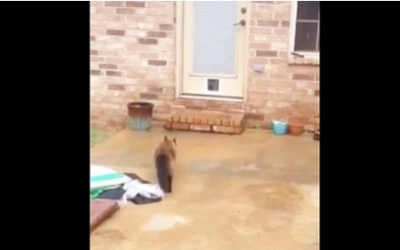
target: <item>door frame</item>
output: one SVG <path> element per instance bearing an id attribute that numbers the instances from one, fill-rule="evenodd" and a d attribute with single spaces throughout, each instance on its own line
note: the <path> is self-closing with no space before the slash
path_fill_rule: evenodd
<path id="1" fill-rule="evenodd" d="M 184 6 L 184 1 L 176 1 L 175 4 L 175 58 L 175 97 L 182 99 L 209 100 L 223 101 L 236 102 L 247 102 L 247 91 L 249 71 L 248 63 L 249 61 L 249 46 L 250 24 L 251 2 L 246 1 L 242 1 L 247 10 L 244 19 L 246 23 L 244 43 L 244 63 L 240 66 L 244 67 L 243 74 L 243 98 L 230 98 L 195 95 L 183 95 L 182 91 L 183 89 L 183 34 L 184 12 L 183 14 Z"/>

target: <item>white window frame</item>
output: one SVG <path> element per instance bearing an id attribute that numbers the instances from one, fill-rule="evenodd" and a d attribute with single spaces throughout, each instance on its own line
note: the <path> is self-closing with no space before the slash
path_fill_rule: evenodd
<path id="1" fill-rule="evenodd" d="M 298 2 L 300 1 L 292 1 L 291 12 L 290 28 L 289 49 L 288 57 L 289 61 L 289 64 L 302 64 L 319 65 L 319 62 L 320 52 L 297 52 L 294 50 L 295 46 L 296 25 L 297 23 L 297 14 Z M 304 57 L 297 56 L 292 53 L 296 53 L 301 55 Z"/>

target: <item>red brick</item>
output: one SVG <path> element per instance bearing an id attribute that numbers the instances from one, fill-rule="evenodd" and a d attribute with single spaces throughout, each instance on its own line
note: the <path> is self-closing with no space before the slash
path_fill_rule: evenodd
<path id="1" fill-rule="evenodd" d="M 279 51 L 278 57 L 281 58 L 287 58 L 288 57 L 288 53 L 283 51 Z"/>
<path id="2" fill-rule="evenodd" d="M 116 13 L 119 14 L 131 15 L 136 13 L 135 10 L 136 9 L 128 8 L 117 8 Z"/>
<path id="3" fill-rule="evenodd" d="M 249 64 L 252 65 L 260 65 L 258 64 L 264 65 L 268 64 L 269 60 L 269 58 L 267 57 L 254 57 L 256 58 L 252 58 L 249 60 Z M 256 73 L 259 74 L 260 76 L 260 73 Z"/>
<path id="4" fill-rule="evenodd" d="M 265 117 L 263 114 L 247 113 L 244 115 L 244 119 L 255 120 L 263 121 Z"/>
<path id="5" fill-rule="evenodd" d="M 297 74 L 293 74 L 293 80 L 314 80 L 314 76 L 313 75 Z"/>
<path id="6" fill-rule="evenodd" d="M 281 80 L 289 80 L 291 79 L 291 75 L 286 73 L 270 73 L 269 76 L 270 79 Z"/>
<path id="7" fill-rule="evenodd" d="M 275 58 L 271 58 L 270 61 L 271 65 L 286 65 L 288 64 L 288 60 L 287 59 Z"/>
<path id="8" fill-rule="evenodd" d="M 111 127 L 123 128 L 124 126 L 125 121 L 123 117 L 111 117 L 113 118 L 109 118 L 111 119 L 109 120 L 107 125 Z"/>
<path id="9" fill-rule="evenodd" d="M 124 22 L 125 20 L 125 16 L 121 14 L 123 13 L 118 13 L 118 10 L 116 14 L 117 15 L 106 15 L 104 18 L 105 21 L 116 22 Z"/>
<path id="10" fill-rule="evenodd" d="M 186 122 L 192 124 L 190 123 L 194 123 L 194 117 L 190 115 L 189 115 L 185 118 L 187 118 L 186 121 Z"/>
<path id="11" fill-rule="evenodd" d="M 101 75 L 101 71 L 99 70 L 91 70 L 90 73 L 92 75 Z"/>
<path id="12" fill-rule="evenodd" d="M 279 21 L 267 20 L 258 20 L 257 22 L 257 26 L 273 27 L 279 27 Z"/>
<path id="13" fill-rule="evenodd" d="M 293 2 L 289 1 L 274 1 L 274 4 L 280 4 L 288 6 L 291 6 L 287 4 L 289 3 L 290 4 Z"/>
<path id="14" fill-rule="evenodd" d="M 185 106 L 188 109 L 194 109 L 196 110 L 201 109 L 201 110 L 205 108 L 206 106 L 206 102 L 202 101 L 186 100 L 177 100 L 177 104 Z"/>
<path id="15" fill-rule="evenodd" d="M 281 21 L 281 27 L 289 27 L 290 25 L 290 21 Z"/>
<path id="16" fill-rule="evenodd" d="M 280 12 L 276 12 L 274 13 L 273 14 L 273 19 L 276 20 L 290 20 L 290 13 Z"/>
<path id="17" fill-rule="evenodd" d="M 273 19 L 273 13 L 257 12 L 255 11 L 257 10 L 254 10 L 250 12 L 251 16 L 251 19 L 260 20 L 266 20 Z"/>
<path id="18" fill-rule="evenodd" d="M 195 131 L 207 132 L 211 131 L 211 125 L 207 125 L 195 124 L 191 124 L 190 126 L 190 130 Z M 189 125 L 188 123 L 187 125 Z"/>
<path id="19" fill-rule="evenodd" d="M 212 116 L 208 117 L 208 118 L 205 124 L 212 125 L 216 124 L 215 123 L 215 117 L 210 117 Z"/>
<path id="20" fill-rule="evenodd" d="M 262 85 L 255 85 L 253 84 L 248 86 L 248 90 L 249 92 L 258 93 L 267 93 L 267 87 Z"/>
<path id="21" fill-rule="evenodd" d="M 187 116 L 182 114 L 181 116 L 180 114 L 180 117 L 179 122 L 182 123 L 187 123 Z"/>
<path id="22" fill-rule="evenodd" d="M 276 108 L 284 108 L 289 107 L 291 106 L 291 102 L 275 101 L 268 101 L 266 104 L 267 107 L 273 108 L 274 111 L 275 109 Z"/>
<path id="23" fill-rule="evenodd" d="M 219 118 L 217 117 L 215 118 L 213 123 L 216 125 L 221 125 L 222 123 L 222 118 Z"/>
<path id="24" fill-rule="evenodd" d="M 250 43 L 249 48 L 252 49 L 259 49 L 266 50 L 270 49 L 271 45 L 268 43 Z"/>
<path id="25" fill-rule="evenodd" d="M 172 129 L 183 130 L 189 130 L 190 126 L 190 124 L 183 123 L 179 123 L 173 122 L 172 125 Z"/>
<path id="26" fill-rule="evenodd" d="M 121 77 L 122 73 L 119 71 L 106 71 L 106 75 L 108 76 L 112 76 Z"/>
<path id="27" fill-rule="evenodd" d="M 319 96 L 294 96 L 292 97 L 293 101 L 297 102 L 312 103 L 319 103 Z"/>
<path id="28" fill-rule="evenodd" d="M 164 127 L 164 128 L 169 130 L 172 129 L 172 122 L 165 122 Z"/>
<path id="29" fill-rule="evenodd" d="M 256 54 L 256 56 L 261 57 L 275 57 L 279 54 L 278 53 L 277 51 L 257 51 Z"/>
<path id="30" fill-rule="evenodd" d="M 147 88 L 148 92 L 155 93 L 161 93 L 163 92 L 163 88 L 161 87 L 151 87 Z"/>
<path id="31" fill-rule="evenodd" d="M 96 50 L 90 50 L 90 55 L 98 55 L 98 51 Z"/>
<path id="32" fill-rule="evenodd" d="M 96 14 L 104 14 L 108 15 L 109 14 L 113 14 L 114 12 L 114 8 L 102 7 L 97 7 L 94 9 Z"/>
<path id="33" fill-rule="evenodd" d="M 266 85 L 272 82 L 271 80 L 267 79 L 254 79 L 254 83 L 252 84 L 257 85 Z"/>
<path id="34" fill-rule="evenodd" d="M 285 102 L 289 101 L 293 101 L 293 95 L 291 94 L 273 94 L 271 98 L 270 99 L 270 100 L 277 101 L 281 101 Z"/>
<path id="35" fill-rule="evenodd" d="M 234 129 L 234 134 L 242 134 L 244 130 L 244 127 L 242 126 L 235 126 Z"/>
<path id="36" fill-rule="evenodd" d="M 247 108 L 252 109 L 256 108 L 260 108 L 265 107 L 267 101 L 265 100 L 251 100 L 248 104 Z"/>
<path id="37" fill-rule="evenodd" d="M 101 49 L 103 50 L 99 50 L 98 53 L 99 55 L 104 56 L 117 56 L 118 54 L 118 52 L 116 51 Z"/>
<path id="38" fill-rule="evenodd" d="M 121 91 L 125 90 L 125 86 L 123 85 L 110 84 L 109 86 L 108 84 L 108 89 L 110 90 L 114 90 Z"/>
<path id="39" fill-rule="evenodd" d="M 196 115 L 193 119 L 193 124 L 201 124 L 201 117 L 197 116 Z"/>
<path id="40" fill-rule="evenodd" d="M 139 96 L 140 99 L 157 100 L 159 97 L 159 95 L 151 93 L 140 93 Z"/>
<path id="41" fill-rule="evenodd" d="M 206 116 L 202 116 L 201 119 L 201 124 L 206 125 L 210 125 L 209 121 L 212 122 L 212 118 L 210 119 Z"/>
<path id="42" fill-rule="evenodd" d="M 128 78 L 145 78 L 146 74 L 145 73 L 133 72 L 128 72 L 127 75 Z"/>
<path id="43" fill-rule="evenodd" d="M 120 7 L 124 6 L 124 2 L 122 1 L 105 1 L 105 6 L 108 7 Z"/>
<path id="44" fill-rule="evenodd" d="M 244 118 L 244 116 L 242 113 L 241 115 L 237 115 L 232 118 L 231 123 L 232 126 L 241 126 Z"/>
<path id="45" fill-rule="evenodd" d="M 267 85 L 270 86 L 275 87 L 290 88 L 294 88 L 296 87 L 296 83 L 292 81 L 278 80 L 269 80 Z"/>
<path id="46" fill-rule="evenodd" d="M 163 66 L 167 65 L 167 62 L 162 60 L 149 60 L 148 63 L 148 65 L 159 66 Z"/>
<path id="47" fill-rule="evenodd" d="M 174 116 L 173 114 L 172 121 L 178 123 L 180 120 L 180 115 L 176 114 Z"/>
<path id="48" fill-rule="evenodd" d="M 106 30 L 106 35 L 117 36 L 123 36 L 125 35 L 125 31 L 123 30 Z"/>
<path id="49" fill-rule="evenodd" d="M 100 69 L 116 69 L 118 68 L 117 65 L 113 64 L 101 64 L 99 65 Z"/>
<path id="50" fill-rule="evenodd" d="M 251 93 L 250 96 L 250 101 L 256 100 L 257 101 L 264 101 L 268 100 L 270 96 L 268 94 L 258 93 Z"/>
<path id="51" fill-rule="evenodd" d="M 159 27 L 160 30 L 173 30 L 173 25 L 167 24 L 160 24 Z"/>
<path id="52" fill-rule="evenodd" d="M 140 58 L 143 59 L 158 59 L 159 55 L 158 53 L 140 53 Z"/>
<path id="53" fill-rule="evenodd" d="M 217 133 L 232 134 L 234 133 L 234 127 L 232 126 L 227 126 L 213 125 L 212 127 L 212 131 Z"/>
<path id="54" fill-rule="evenodd" d="M 230 124 L 230 119 L 228 118 L 223 118 L 222 121 L 222 125 L 227 126 L 231 125 Z"/>
<path id="55" fill-rule="evenodd" d="M 166 37 L 166 33 L 164 32 L 149 31 L 148 33 L 147 31 L 147 36 L 149 37 L 160 38 L 164 38 Z"/>
<path id="56" fill-rule="evenodd" d="M 138 40 L 139 44 L 155 45 L 158 43 L 157 39 L 147 39 L 141 38 Z"/>
<path id="57" fill-rule="evenodd" d="M 130 7 L 143 8 L 145 7 L 145 2 L 131 1 L 127 1 L 126 3 L 126 7 Z"/>
<path id="58" fill-rule="evenodd" d="M 285 28 L 274 28 L 273 30 L 273 34 L 276 35 L 285 35 L 287 34 L 288 36 L 289 32 L 289 29 Z"/>

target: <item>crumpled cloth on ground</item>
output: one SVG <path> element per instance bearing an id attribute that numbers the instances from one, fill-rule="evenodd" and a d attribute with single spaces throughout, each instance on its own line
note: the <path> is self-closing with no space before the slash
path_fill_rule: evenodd
<path id="1" fill-rule="evenodd" d="M 164 193 L 163 191 L 158 184 L 142 183 L 139 179 L 135 179 L 129 181 L 124 184 L 122 188 L 126 191 L 122 197 L 121 199 L 122 203 L 126 204 L 128 200 L 134 199 L 135 197 L 139 195 L 145 198 L 152 199 L 162 198 L 164 197 Z"/>
<path id="2" fill-rule="evenodd" d="M 101 199 L 118 200 L 126 204 L 127 200 L 135 204 L 140 205 L 158 202 L 161 201 L 164 196 L 162 189 L 157 184 L 153 184 L 140 178 L 140 177 L 135 174 L 131 173 L 123 173 L 127 176 L 132 180 L 126 182 L 124 186 L 112 189 L 104 190 L 97 198 Z M 130 181 L 136 181 L 135 183 Z"/>

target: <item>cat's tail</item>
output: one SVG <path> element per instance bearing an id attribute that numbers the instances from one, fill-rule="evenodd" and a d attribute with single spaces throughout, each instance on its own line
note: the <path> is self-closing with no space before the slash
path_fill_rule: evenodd
<path id="1" fill-rule="evenodd" d="M 158 155 L 156 158 L 156 168 L 158 181 L 161 188 L 165 193 L 169 193 L 172 192 L 171 187 L 171 183 L 170 164 L 170 160 L 166 155 L 162 154 L 163 155 Z"/>

